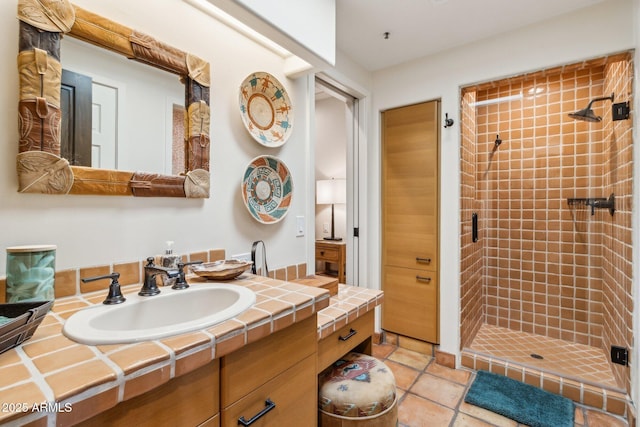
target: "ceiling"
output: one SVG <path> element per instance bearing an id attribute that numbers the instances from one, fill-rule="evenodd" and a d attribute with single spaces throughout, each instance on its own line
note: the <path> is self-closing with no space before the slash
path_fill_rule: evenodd
<path id="1" fill-rule="evenodd" d="M 503 33 L 601 2 L 609 0 L 405 0 L 336 0 L 337 49 L 369 71 L 374 71 Z M 389 33 L 388 39 L 383 38 L 385 31 Z"/>

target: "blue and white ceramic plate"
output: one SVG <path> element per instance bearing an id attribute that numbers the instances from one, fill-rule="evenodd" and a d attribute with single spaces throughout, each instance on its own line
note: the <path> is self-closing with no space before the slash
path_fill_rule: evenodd
<path id="1" fill-rule="evenodd" d="M 291 203 L 293 184 L 289 170 L 284 163 L 275 157 L 266 155 L 254 158 L 246 169 L 241 188 L 244 203 L 252 217 L 263 224 L 270 224 L 277 223 L 285 217 Z"/>
<path id="2" fill-rule="evenodd" d="M 288 95 L 282 84 L 271 74 L 264 72 L 255 72 L 247 77 L 242 83 L 240 87 L 239 99 L 241 116 L 245 126 L 254 139 L 265 147 L 278 147 L 284 144 L 291 134 L 293 123 L 293 108 Z"/>

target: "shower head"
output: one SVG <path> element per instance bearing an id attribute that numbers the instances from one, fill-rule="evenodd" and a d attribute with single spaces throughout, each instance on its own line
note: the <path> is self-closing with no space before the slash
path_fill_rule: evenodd
<path id="1" fill-rule="evenodd" d="M 614 92 L 610 97 L 604 97 L 596 98 L 590 101 L 587 107 L 574 113 L 570 113 L 568 117 L 578 120 L 590 122 L 599 122 L 603 119 L 601 117 L 596 115 L 591 108 L 592 104 L 595 102 L 606 100 L 611 100 L 613 103 L 614 97 Z"/>
<path id="2" fill-rule="evenodd" d="M 596 116 L 592 109 L 589 107 L 578 111 L 574 113 L 570 113 L 568 117 L 578 120 L 590 122 L 599 122 L 603 119 L 599 116 Z"/>

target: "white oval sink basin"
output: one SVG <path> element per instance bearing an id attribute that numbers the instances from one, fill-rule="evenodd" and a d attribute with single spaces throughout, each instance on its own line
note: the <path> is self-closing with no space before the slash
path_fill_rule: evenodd
<path id="1" fill-rule="evenodd" d="M 69 338 L 80 343 L 91 345 L 129 343 L 157 339 L 206 328 L 239 315 L 255 303 L 256 297 L 253 291 L 241 286 L 229 284 L 207 284 L 195 284 L 186 289 L 175 290 L 165 286 L 158 295 L 143 297 L 136 294 L 128 294 L 126 302 L 116 305 L 96 305 L 77 312 L 66 321 L 63 328 L 63 334 Z"/>

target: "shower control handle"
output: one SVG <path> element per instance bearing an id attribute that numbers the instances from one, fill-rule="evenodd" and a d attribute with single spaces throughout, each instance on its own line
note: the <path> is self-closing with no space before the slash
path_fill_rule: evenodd
<path id="1" fill-rule="evenodd" d="M 431 279 L 430 277 L 426 277 L 418 275 L 416 275 L 416 280 L 419 281 L 428 283 L 432 280 Z"/>
<path id="2" fill-rule="evenodd" d="M 423 263 L 431 264 L 431 258 L 417 257 L 416 258 L 416 262 Z"/>

